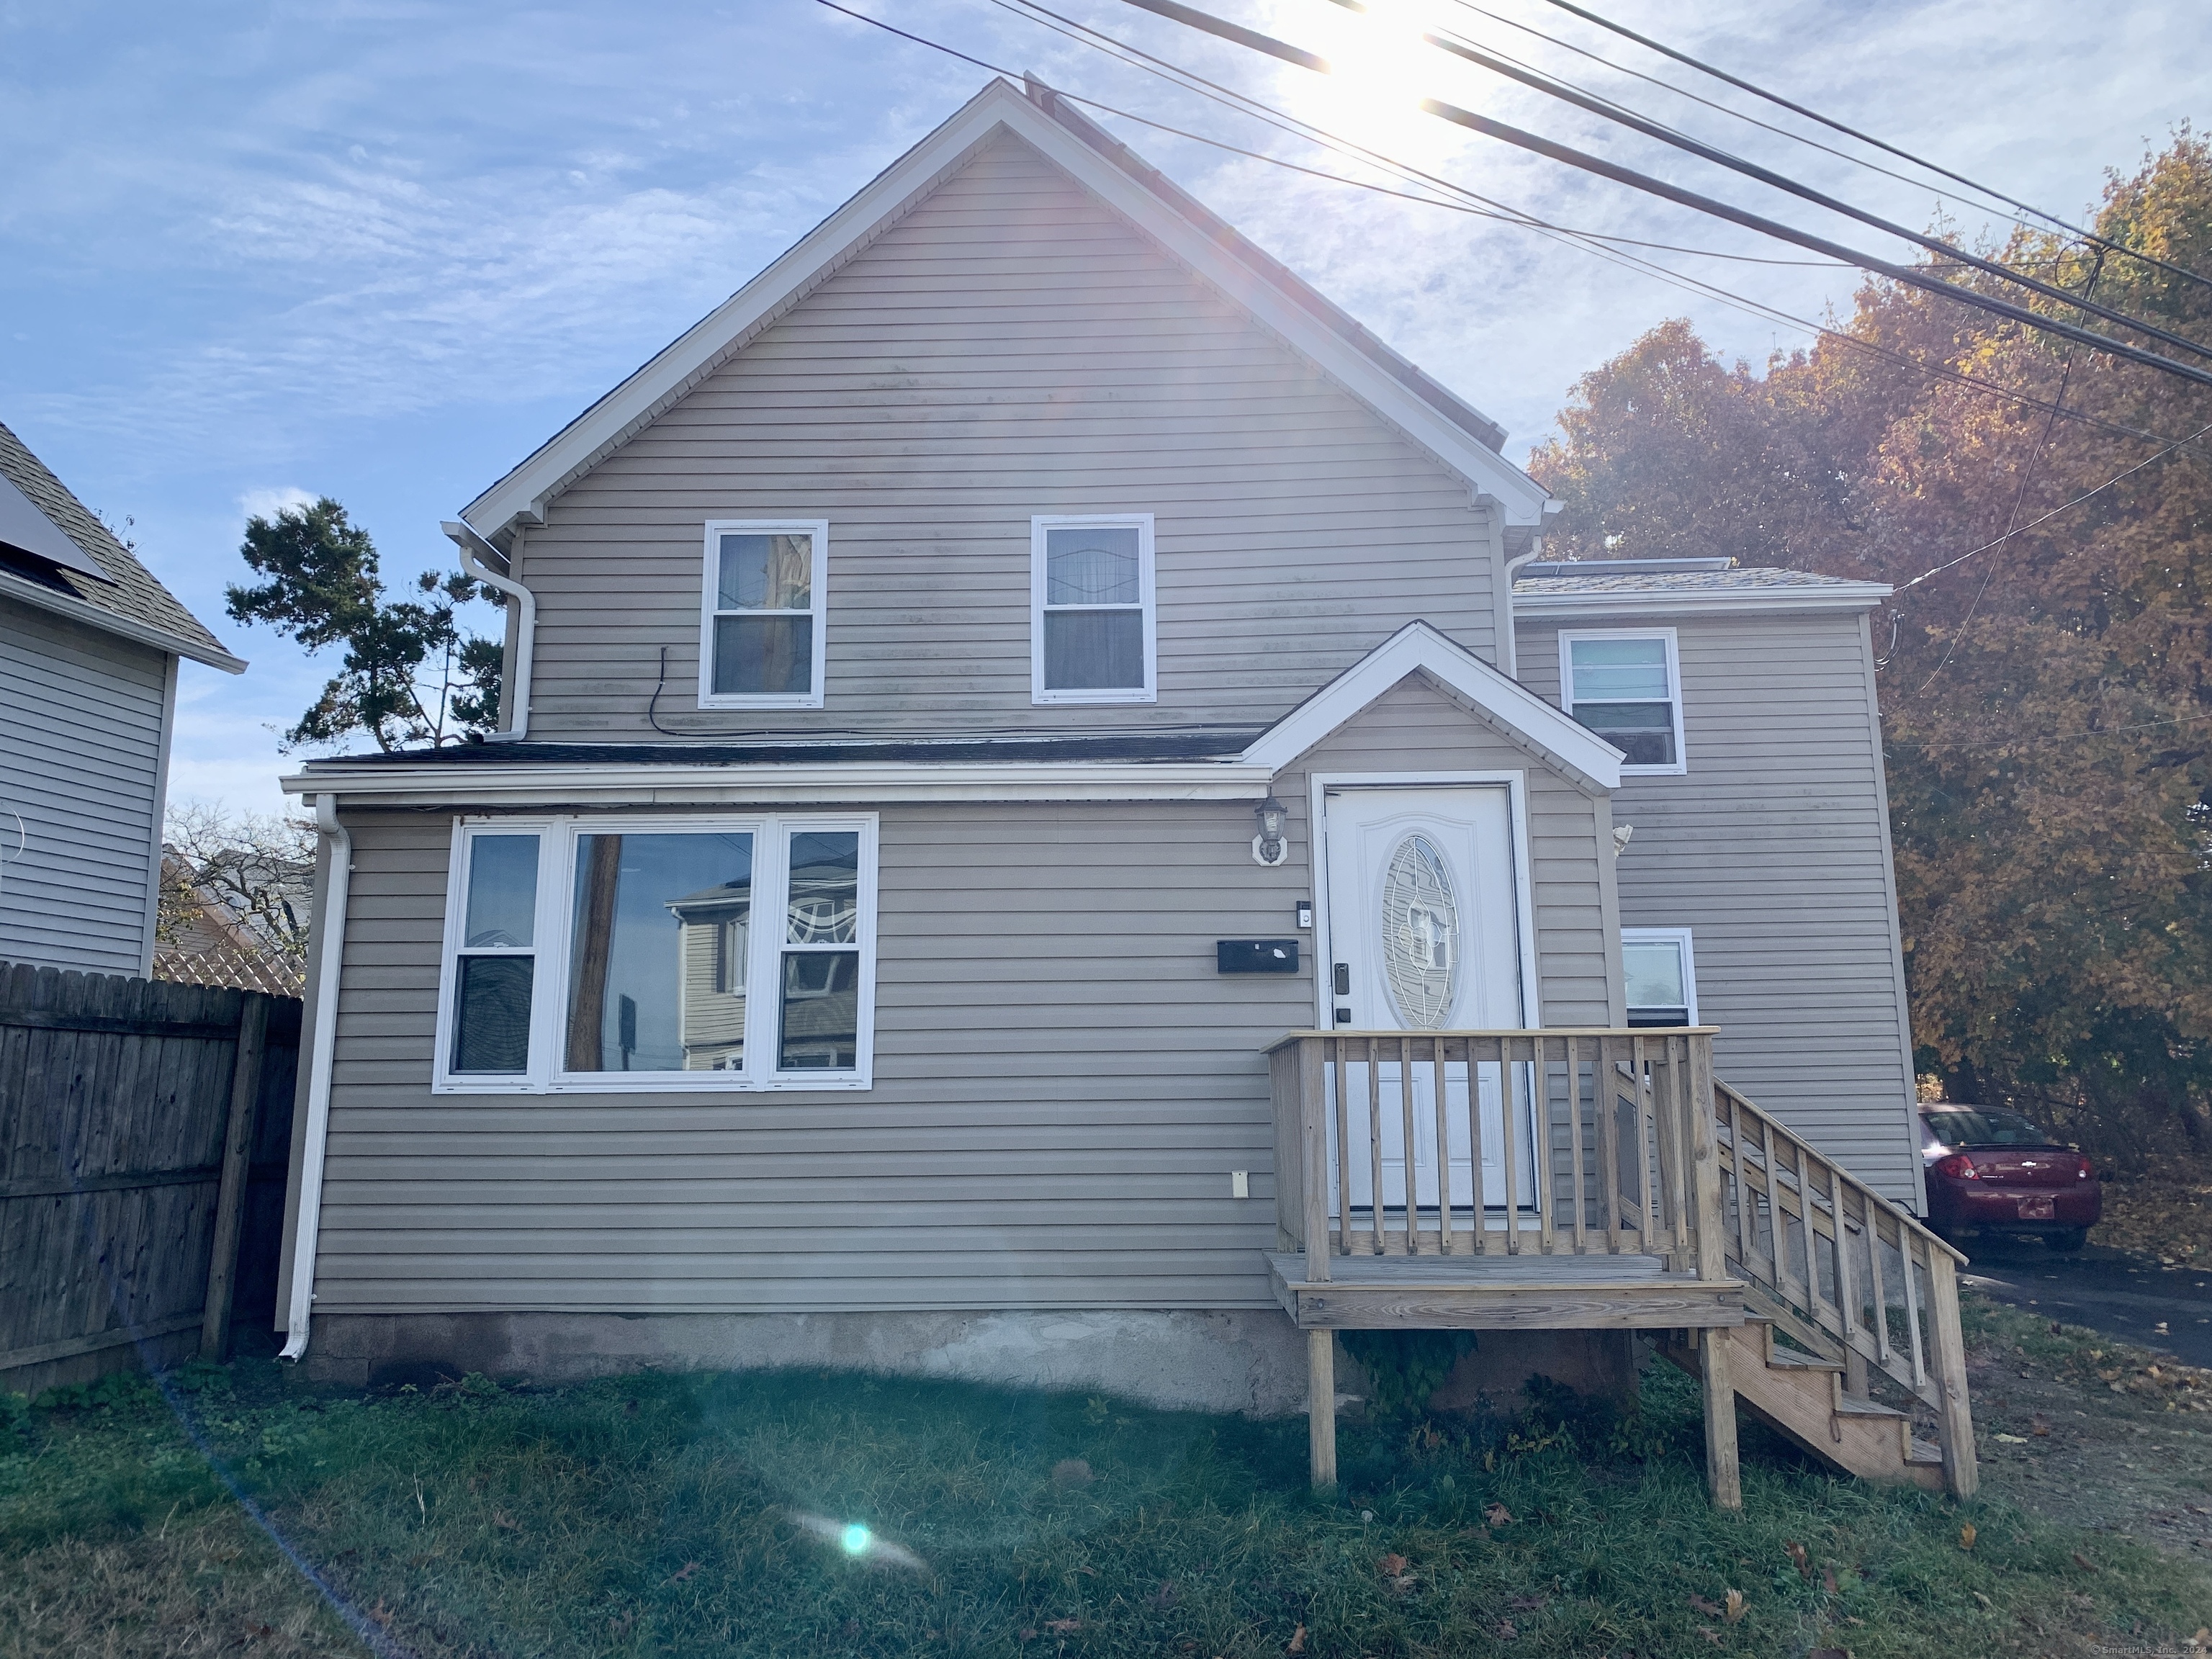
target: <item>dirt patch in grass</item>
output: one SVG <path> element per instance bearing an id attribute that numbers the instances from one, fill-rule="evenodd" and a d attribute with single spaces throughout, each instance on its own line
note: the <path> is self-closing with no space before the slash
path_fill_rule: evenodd
<path id="1" fill-rule="evenodd" d="M 2212 1615 L 2212 1579 L 2185 1542 L 2137 1543 L 2106 1516 L 2063 1514 L 2049 1479 L 1993 1455 L 1990 1498 L 1971 1505 L 1830 1477 L 1778 1443 L 1747 1430 L 1744 1512 L 1717 1516 L 1703 1496 L 1695 1386 L 1662 1367 L 1647 1373 L 1644 1410 L 1626 1421 L 1553 1400 L 1520 1425 L 1477 1430 L 1429 1419 L 1343 1426 L 1344 1490 L 1324 1500 L 1305 1490 L 1304 1425 L 1144 1411 L 1111 1401 L 826 1374 L 641 1377 L 542 1392 L 466 1383 L 374 1398 L 309 1390 L 264 1364 L 112 1386 L 31 1414 L 1 1462 L 0 1656 L 372 1652 L 458 1655 L 1188 1656 L 1793 1656 L 1842 1648 L 1861 1659 L 2172 1652 Z M 2092 1387 L 2030 1353 L 2027 1331 L 1978 1328 L 1994 1422 L 2014 1422 L 2004 1358 L 2086 1400 Z M 2127 1423 L 2190 1415 L 2103 1390 Z"/>

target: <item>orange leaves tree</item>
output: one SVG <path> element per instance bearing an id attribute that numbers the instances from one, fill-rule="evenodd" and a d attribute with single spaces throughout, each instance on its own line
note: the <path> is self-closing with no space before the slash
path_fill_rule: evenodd
<path id="1" fill-rule="evenodd" d="M 1875 619 L 1900 905 L 1920 1062 L 1960 1097 L 2013 1102 L 2122 1157 L 2181 1146 L 2212 1153 L 2212 391 L 2077 349 L 1925 295 L 1877 282 L 1862 289 L 1843 335 L 1753 370 L 1718 362 L 1686 323 L 1666 323 L 1584 380 L 1532 469 L 1565 504 L 1547 551 L 1584 557 L 1713 555 L 1890 583 L 1900 591 Z M 2131 175 L 2110 177 L 2096 226 L 2101 235 L 2212 276 L 2212 146 L 2185 130 Z M 2002 252 L 2052 283 L 2212 343 L 2212 287 L 2140 262 L 2023 231 Z"/>

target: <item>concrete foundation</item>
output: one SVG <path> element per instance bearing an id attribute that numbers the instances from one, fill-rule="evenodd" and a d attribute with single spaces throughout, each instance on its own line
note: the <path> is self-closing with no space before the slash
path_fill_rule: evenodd
<path id="1" fill-rule="evenodd" d="M 1306 1339 L 1280 1311 L 1258 1310 L 1207 1311 L 1012 1311 L 967 1313 L 321 1315 L 315 1319 L 303 1368 L 311 1378 L 354 1386 L 428 1385 L 470 1372 L 554 1383 L 647 1370 L 734 1370 L 796 1366 L 964 1380 L 1066 1391 L 1099 1391 L 1157 1407 L 1279 1416 L 1305 1410 Z"/>

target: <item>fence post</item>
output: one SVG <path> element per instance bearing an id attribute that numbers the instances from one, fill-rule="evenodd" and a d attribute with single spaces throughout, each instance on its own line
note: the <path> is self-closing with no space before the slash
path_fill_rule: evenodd
<path id="1" fill-rule="evenodd" d="M 199 1352 L 202 1358 L 221 1363 L 228 1358 L 237 1257 L 263 1066 L 270 1000 L 265 994 L 248 991 L 242 994 L 220 1181 L 203 1314 Z"/>

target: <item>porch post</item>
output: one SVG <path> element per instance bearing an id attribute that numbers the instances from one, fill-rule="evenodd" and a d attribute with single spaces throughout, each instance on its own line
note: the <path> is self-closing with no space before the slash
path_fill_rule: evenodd
<path id="1" fill-rule="evenodd" d="M 1311 1483 L 1316 1490 L 1333 1489 L 1337 1483 L 1333 1330 L 1310 1328 L 1307 1333 L 1309 1357 L 1309 1410 Z"/>
<path id="2" fill-rule="evenodd" d="M 1929 1310 L 1935 1384 L 1940 1391 L 1939 1421 L 1945 1486 L 1951 1497 L 1962 1500 L 1973 1497 L 1978 1487 L 1978 1461 L 1966 1383 L 1966 1364 L 1954 1263 L 1948 1252 L 1931 1242 L 1927 1250 L 1930 1295 Z"/>
<path id="3" fill-rule="evenodd" d="M 1742 1508 L 1735 1395 L 1729 1364 L 1734 1340 L 1727 1329 L 1715 1327 L 1698 1332 L 1708 1481 L 1712 1504 L 1718 1509 L 1736 1510 Z"/>

